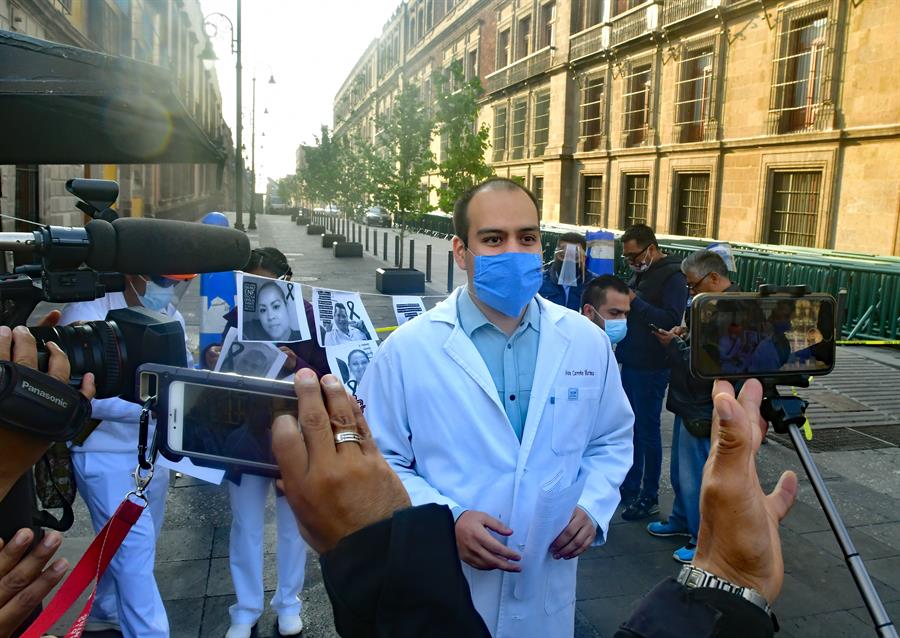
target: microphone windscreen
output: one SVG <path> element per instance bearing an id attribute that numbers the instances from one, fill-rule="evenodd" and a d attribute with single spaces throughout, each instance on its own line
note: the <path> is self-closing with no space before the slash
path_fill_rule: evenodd
<path id="1" fill-rule="evenodd" d="M 115 270 L 127 274 L 161 275 L 170 274 L 185 274 L 239 270 L 245 268 L 250 256 L 250 243 L 246 234 L 234 229 L 181 221 L 140 218 L 121 218 L 111 222 L 116 233 Z"/>
<path id="2" fill-rule="evenodd" d="M 99 271 L 111 271 L 115 269 L 116 244 L 116 232 L 109 222 L 101 219 L 93 219 L 84 226 L 90 240 L 89 256 L 85 259 L 85 263 L 92 268 Z"/>

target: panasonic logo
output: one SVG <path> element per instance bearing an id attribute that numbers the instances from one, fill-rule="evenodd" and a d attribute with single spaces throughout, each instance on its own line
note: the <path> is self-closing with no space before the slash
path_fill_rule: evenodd
<path id="1" fill-rule="evenodd" d="M 55 404 L 64 409 L 68 408 L 68 402 L 61 398 L 47 391 L 32 385 L 23 379 L 22 384 L 22 388 L 31 393 Z"/>

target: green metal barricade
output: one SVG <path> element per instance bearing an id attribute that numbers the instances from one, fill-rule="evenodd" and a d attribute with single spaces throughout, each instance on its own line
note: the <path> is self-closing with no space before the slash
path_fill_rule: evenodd
<path id="1" fill-rule="evenodd" d="M 736 269 L 735 279 L 745 291 L 755 291 L 760 283 L 780 285 L 807 284 L 812 291 L 828 293 L 836 297 L 842 288 L 848 291 L 842 334 L 852 339 L 881 340 L 900 340 L 900 258 L 796 247 L 732 243 Z M 447 239 L 453 235 L 452 215 L 430 212 L 415 225 L 415 230 Z M 710 244 L 708 239 L 660 236 L 660 246 L 665 253 L 683 257 Z M 584 232 L 585 228 L 556 224 L 542 226 L 542 249 L 545 263 L 552 260 L 558 237 L 569 230 Z M 616 240 L 616 274 L 626 279 L 632 274 L 620 257 L 622 245 Z M 622 231 L 613 231 L 618 238 Z"/>

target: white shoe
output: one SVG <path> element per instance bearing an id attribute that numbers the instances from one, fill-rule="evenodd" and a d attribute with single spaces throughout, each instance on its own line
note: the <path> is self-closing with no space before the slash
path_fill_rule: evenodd
<path id="1" fill-rule="evenodd" d="M 303 623 L 301 617 L 298 615 L 278 615 L 277 622 L 278 631 L 281 636 L 299 636 L 303 630 Z"/>
<path id="2" fill-rule="evenodd" d="M 254 627 L 254 625 L 248 624 L 232 624 L 229 628 L 225 635 L 225 638 L 250 638 Z"/>

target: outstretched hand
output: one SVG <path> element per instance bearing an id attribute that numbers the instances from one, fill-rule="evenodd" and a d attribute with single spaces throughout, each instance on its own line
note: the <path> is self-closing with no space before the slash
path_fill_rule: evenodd
<path id="1" fill-rule="evenodd" d="M 778 596 L 783 583 L 784 569 L 778 525 L 789 511 L 796 497 L 798 487 L 796 475 L 791 471 L 784 472 L 774 490 L 766 496 L 759 482 L 756 467 L 756 455 L 767 429 L 767 423 L 761 416 L 762 386 L 756 379 L 746 381 L 737 399 L 730 382 L 717 380 L 712 391 L 714 406 L 710 455 L 704 469 L 701 494 L 701 522 L 694 565 L 738 585 L 751 587 L 761 593 L 771 605 Z"/>

